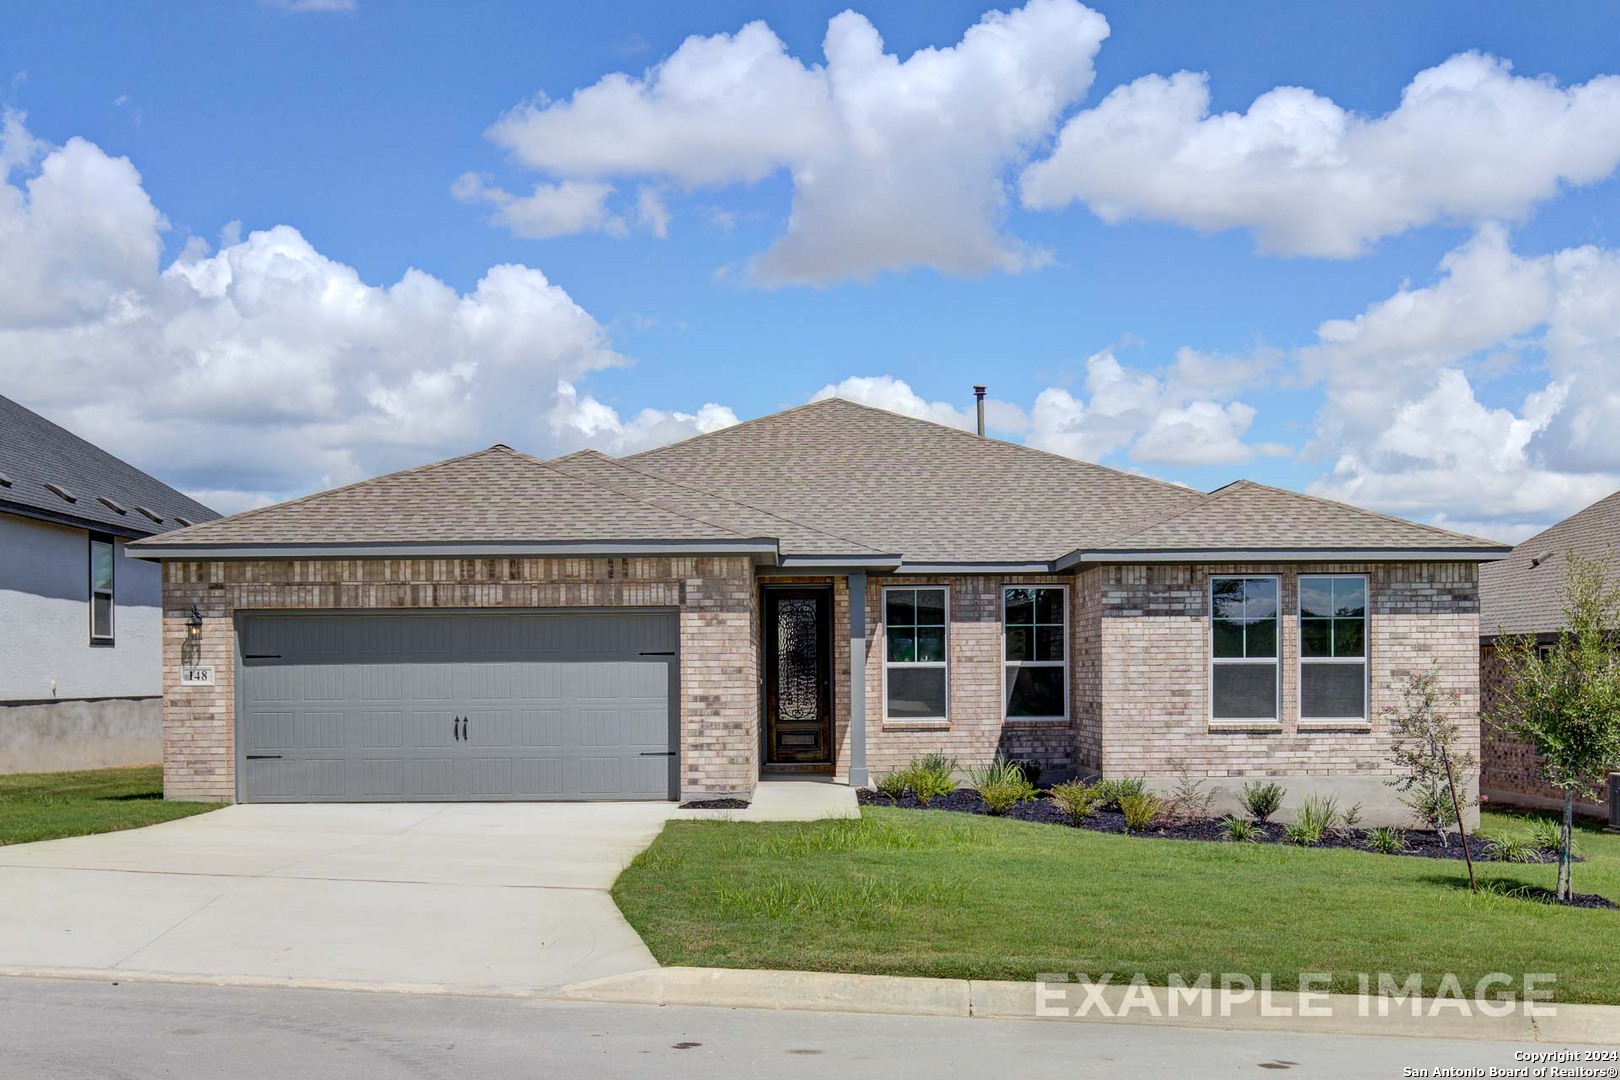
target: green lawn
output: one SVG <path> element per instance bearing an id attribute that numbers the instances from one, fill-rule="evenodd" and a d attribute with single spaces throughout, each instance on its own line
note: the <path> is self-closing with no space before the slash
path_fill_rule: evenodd
<path id="1" fill-rule="evenodd" d="M 203 813 L 223 804 L 209 803 L 164 802 L 162 795 L 161 767 L 149 766 L 72 772 L 0 775 L 0 845 L 19 843 L 135 828 Z"/>
<path id="2" fill-rule="evenodd" d="M 625 870 L 613 889 L 617 904 L 663 964 L 838 971 L 942 977 L 1026 980 L 1041 972 L 1142 974 L 1161 986 L 1170 973 L 1273 973 L 1273 986 L 1291 989 L 1299 972 L 1334 972 L 1334 991 L 1356 992 L 1355 973 L 1456 973 L 1466 986 L 1487 973 L 1555 972 L 1558 1000 L 1620 1003 L 1620 911 L 1563 908 L 1505 895 L 1470 896 L 1463 863 L 1338 850 L 1132 838 L 962 814 L 867 808 L 860 820 L 781 825 L 677 821 Z M 1587 827 L 1578 839 L 1575 890 L 1620 899 L 1620 838 Z M 1480 866 L 1481 878 L 1505 887 L 1554 885 L 1554 866 L 1493 864 Z M 1502 834 L 1528 831 L 1522 818 L 1489 811 L 1485 829 Z"/>

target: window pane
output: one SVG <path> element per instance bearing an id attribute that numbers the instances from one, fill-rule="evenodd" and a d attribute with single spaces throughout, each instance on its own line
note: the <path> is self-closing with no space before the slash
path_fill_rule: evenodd
<path id="1" fill-rule="evenodd" d="M 1009 667 L 1007 671 L 1007 686 L 1008 690 L 1007 715 L 1011 717 L 1061 717 L 1064 713 L 1063 697 L 1064 667 Z"/>
<path id="2" fill-rule="evenodd" d="M 1036 629 L 1036 659 L 1044 661 L 1060 661 L 1064 659 L 1063 627 L 1059 626 L 1041 626 Z"/>
<path id="3" fill-rule="evenodd" d="M 944 668 L 891 668 L 887 674 L 887 715 L 892 718 L 929 718 L 942 719 L 946 717 L 946 672 Z"/>
<path id="4" fill-rule="evenodd" d="M 112 638 L 112 620 L 113 602 L 111 596 L 104 594 L 95 594 L 92 599 L 92 633 L 94 637 L 103 638 Z"/>
<path id="5" fill-rule="evenodd" d="M 1276 719 L 1276 663 L 1234 663 L 1214 666 L 1213 691 L 1213 716 L 1217 719 Z"/>
<path id="6" fill-rule="evenodd" d="M 893 663 L 908 663 L 915 660 L 915 631 L 910 628 L 891 628 L 888 632 L 888 660 Z"/>
<path id="7" fill-rule="evenodd" d="M 915 594 L 917 624 L 923 626 L 945 626 L 945 589 L 919 589 Z"/>
<path id="8" fill-rule="evenodd" d="M 1277 636 L 1277 620 L 1273 618 L 1250 621 L 1247 625 L 1245 656 L 1253 658 L 1258 657 L 1274 658 L 1278 655 Z"/>
<path id="9" fill-rule="evenodd" d="M 1033 650 L 1033 628 L 1009 626 L 1006 629 L 1006 661 L 1024 661 L 1034 659 Z"/>
<path id="10" fill-rule="evenodd" d="M 1010 624 L 1029 624 L 1034 622 L 1034 601 L 1032 589 L 1008 589 L 1005 594 L 1005 623 Z"/>
<path id="11" fill-rule="evenodd" d="M 113 588 L 113 545 L 96 541 L 90 541 L 91 590 L 111 592 Z"/>
<path id="12" fill-rule="evenodd" d="M 1365 655 L 1365 636 L 1363 619 L 1336 619 L 1333 624 L 1334 650 L 1333 655 L 1337 657 L 1355 657 Z"/>
<path id="13" fill-rule="evenodd" d="M 937 627 L 919 627 L 916 632 L 916 651 L 915 660 L 919 662 L 941 662 L 945 660 L 945 630 L 943 626 Z"/>
<path id="14" fill-rule="evenodd" d="M 1213 624 L 1213 655 L 1218 658 L 1242 658 L 1244 642 L 1242 623 L 1234 620 L 1217 618 Z"/>
<path id="15" fill-rule="evenodd" d="M 1358 577 L 1333 578 L 1333 601 L 1335 614 L 1342 616 L 1361 616 L 1365 614 L 1365 579 Z"/>
<path id="16" fill-rule="evenodd" d="M 1064 620 L 1064 590 L 1057 588 L 1044 588 L 1036 590 L 1036 621 L 1043 624 L 1062 624 Z"/>
<path id="17" fill-rule="evenodd" d="M 1228 578 L 1214 579 L 1212 588 L 1213 616 L 1218 619 L 1240 619 L 1244 617 L 1242 579 Z"/>
<path id="18" fill-rule="evenodd" d="M 1366 669 L 1364 664 L 1304 664 L 1301 671 L 1301 717 L 1308 719 L 1363 719 L 1366 715 Z"/>
<path id="19" fill-rule="evenodd" d="M 1277 614 L 1277 582 L 1272 579 L 1244 579 L 1245 613 L 1247 618 L 1274 618 Z"/>
<path id="20" fill-rule="evenodd" d="M 1305 617 L 1329 617 L 1333 609 L 1332 578 L 1302 578 L 1300 580 L 1300 616 Z"/>
<path id="21" fill-rule="evenodd" d="M 891 626 L 900 626 L 913 625 L 915 621 L 914 594 L 909 590 L 890 590 L 886 594 L 885 622 Z"/>
<path id="22" fill-rule="evenodd" d="M 1317 618 L 1303 618 L 1301 622 L 1301 655 L 1305 657 L 1327 657 L 1332 655 L 1332 620 Z"/>

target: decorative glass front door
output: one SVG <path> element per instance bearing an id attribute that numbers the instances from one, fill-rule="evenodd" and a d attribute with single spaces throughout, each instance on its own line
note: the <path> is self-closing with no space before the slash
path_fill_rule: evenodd
<path id="1" fill-rule="evenodd" d="M 831 590 L 822 588 L 766 589 L 764 609 L 766 716 L 765 762 L 769 765 L 830 765 L 832 738 L 830 636 Z"/>

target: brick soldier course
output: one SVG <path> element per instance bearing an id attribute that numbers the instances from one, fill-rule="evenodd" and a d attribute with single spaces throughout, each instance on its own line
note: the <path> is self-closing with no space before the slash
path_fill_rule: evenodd
<path id="1" fill-rule="evenodd" d="M 1051 774 L 1141 775 L 1163 788 L 1185 773 L 1234 790 L 1245 777 L 1280 776 L 1292 788 L 1331 791 L 1367 805 L 1369 822 L 1402 815 L 1388 790 L 1388 708 L 1408 674 L 1437 665 L 1470 735 L 1477 731 L 1479 611 L 1477 565 L 1508 550 L 1489 542 L 1243 481 L 1208 495 L 833 399 L 619 461 L 589 451 L 546 462 L 500 447 L 191 528 L 135 548 L 165 563 L 165 788 L 169 798 L 237 798 L 237 635 L 245 612 L 664 610 L 679 612 L 679 797 L 747 794 L 772 762 L 763 646 L 779 628 L 763 625 L 765 589 L 823 584 L 831 593 L 826 761 L 812 767 L 857 784 L 934 751 L 974 766 L 997 755 L 1040 762 Z M 1369 702 L 1360 722 L 1300 719 L 1297 593 L 1300 573 L 1366 575 Z M 1212 720 L 1210 578 L 1217 573 L 1277 578 L 1280 687 L 1275 720 L 1242 726 Z M 947 715 L 917 720 L 887 716 L 884 586 L 941 587 L 949 595 Z M 1046 720 L 1008 717 L 1002 601 L 1006 587 L 1064 589 L 1065 716 Z M 212 665 L 215 686 L 180 686 L 182 667 Z M 863 652 L 864 694 L 851 694 L 857 650 Z M 205 626 L 194 641 L 185 625 L 194 605 Z"/>

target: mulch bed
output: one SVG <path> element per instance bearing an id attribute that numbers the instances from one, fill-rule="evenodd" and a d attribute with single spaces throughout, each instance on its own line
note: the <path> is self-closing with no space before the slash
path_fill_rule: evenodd
<path id="1" fill-rule="evenodd" d="M 925 808 L 909 793 L 896 801 L 874 791 L 862 789 L 856 792 L 861 805 L 894 806 L 904 809 L 926 809 L 985 815 L 984 802 L 976 792 L 964 788 L 933 800 Z M 1405 829 L 1406 850 L 1393 854 L 1414 857 L 1463 860 L 1462 846 L 1454 835 L 1444 841 L 1433 831 Z M 1132 835 L 1180 840 L 1227 842 L 1218 819 L 1203 819 L 1184 824 L 1158 826 Z M 1035 800 L 1018 804 L 1004 816 L 1010 819 L 1071 827 L 1075 827 L 1066 811 L 1044 795 Z M 1367 829 L 1335 830 L 1312 848 L 1346 848 L 1372 852 L 1367 843 Z M 1092 831 L 1117 834 L 1126 833 L 1123 815 L 1116 811 L 1093 810 L 1079 827 Z M 1287 843 L 1282 825 L 1273 823 L 1258 826 L 1255 843 Z M 1484 839 L 1470 835 L 1469 846 L 1474 861 L 1488 862 Z M 1578 906 L 1617 906 L 1601 897 L 1591 896 L 1570 901 Z"/>
<path id="2" fill-rule="evenodd" d="M 732 798 L 717 798 L 719 799 L 700 800 L 692 801 L 680 804 L 679 809 L 718 810 L 746 809 L 751 803 L 747 800 Z"/>

